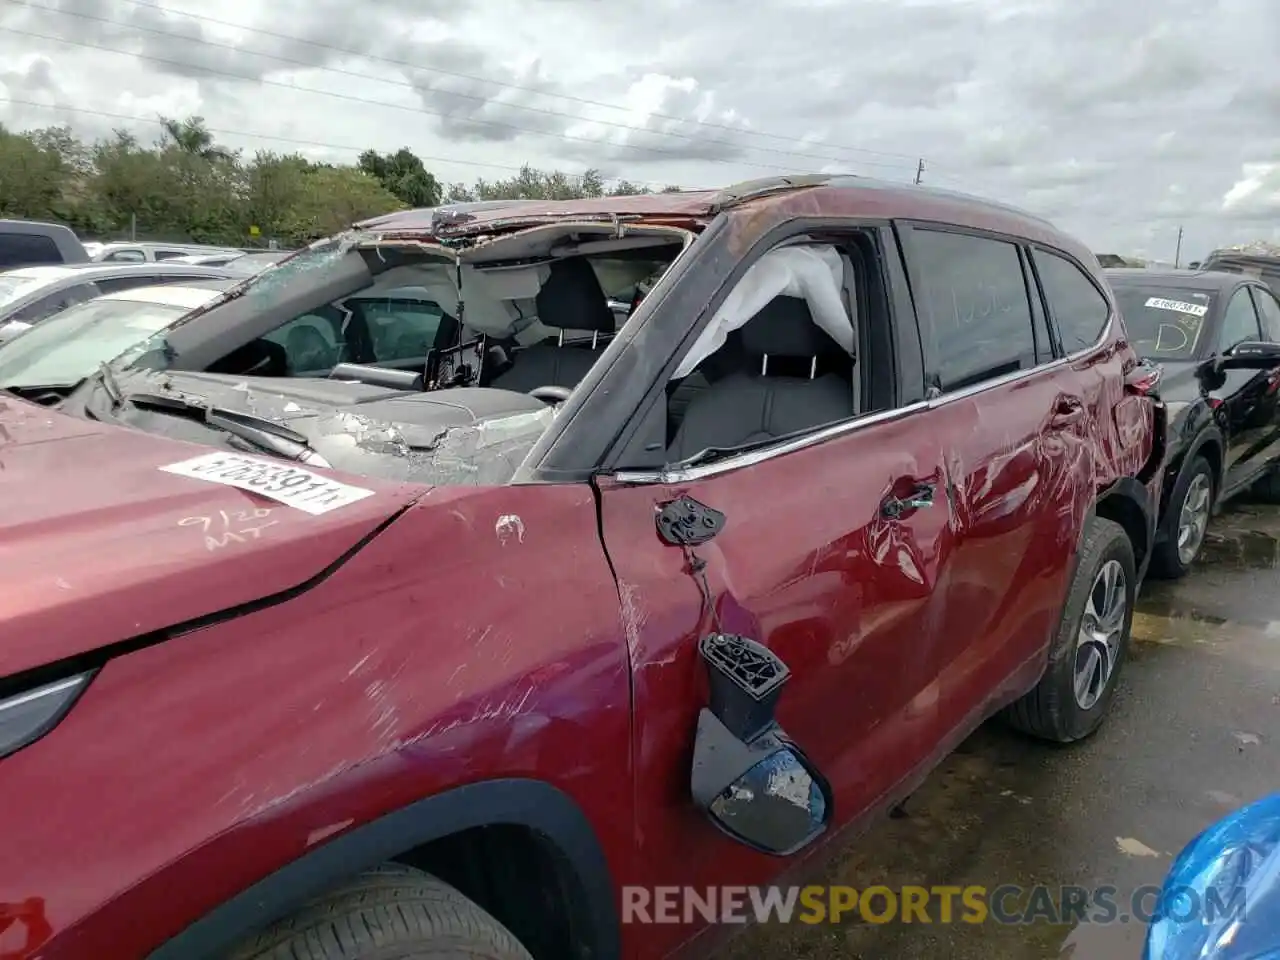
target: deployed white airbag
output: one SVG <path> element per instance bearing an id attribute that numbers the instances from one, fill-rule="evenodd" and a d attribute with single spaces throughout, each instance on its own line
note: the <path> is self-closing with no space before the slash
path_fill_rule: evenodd
<path id="1" fill-rule="evenodd" d="M 775 248 L 765 254 L 751 266 L 728 296 L 675 371 L 672 379 L 680 379 L 688 375 L 704 360 L 723 346 L 729 333 L 742 327 L 778 295 L 804 298 L 817 325 L 852 356 L 855 352 L 855 326 L 846 309 L 843 292 L 843 262 L 835 248 L 828 245 L 795 245 Z"/>

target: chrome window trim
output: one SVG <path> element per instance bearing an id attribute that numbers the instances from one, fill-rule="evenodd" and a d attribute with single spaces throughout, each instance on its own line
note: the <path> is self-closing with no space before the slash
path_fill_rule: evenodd
<path id="1" fill-rule="evenodd" d="M 1119 315 L 1114 299 L 1100 288 L 1091 274 L 1071 256 L 1046 245 L 1014 240 L 1015 244 L 1028 247 L 1033 256 L 1037 245 L 1076 266 L 1103 297 L 1108 306 L 1108 318 L 1098 339 L 1094 344 L 1043 364 L 1017 371 L 952 392 L 902 407 L 863 416 L 822 427 L 805 435 L 781 441 L 775 445 L 751 451 L 709 464 L 672 470 L 617 470 L 611 476 L 616 483 L 631 485 L 669 485 L 687 483 L 716 476 L 768 461 L 774 458 L 804 449 L 867 427 L 889 422 L 927 411 L 1038 375 L 1066 367 L 1091 357 L 1109 343 Z M 1039 297 L 1038 278 L 1033 276 L 1037 289 L 1027 291 Z M 1052 324 L 1054 319 L 1047 315 L 1046 322 Z"/>
<path id="2" fill-rule="evenodd" d="M 750 451 L 712 463 L 680 469 L 655 471 L 619 470 L 612 475 L 615 482 L 631 485 L 670 485 L 697 481 L 768 461 L 862 429 L 931 410 L 1076 363 L 1097 352 L 1109 339 L 1115 314 L 1112 310 L 1102 337 L 1092 346 L 1044 364 L 1014 372 L 927 400 L 829 425 L 804 435 L 781 441 L 775 445 Z"/>

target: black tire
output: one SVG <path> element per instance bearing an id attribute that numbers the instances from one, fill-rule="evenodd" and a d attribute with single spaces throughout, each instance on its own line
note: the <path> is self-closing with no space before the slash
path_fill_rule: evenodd
<path id="1" fill-rule="evenodd" d="M 1087 521 L 1075 572 L 1066 598 L 1059 628 L 1052 641 L 1046 671 L 1035 688 L 1004 711 L 1004 719 L 1016 729 L 1039 738 L 1059 743 L 1068 743 L 1088 737 L 1099 727 L 1110 705 L 1128 650 L 1137 580 L 1133 546 L 1125 530 L 1115 522 L 1094 516 Z M 1078 635 L 1096 579 L 1105 565 L 1113 560 L 1118 562 L 1124 575 L 1125 609 L 1112 670 L 1100 695 L 1088 709 L 1083 709 L 1076 698 L 1074 684 Z"/>
<path id="2" fill-rule="evenodd" d="M 279 922 L 236 950 L 228 960 L 533 960 L 530 954 L 499 922 L 452 887 L 419 870 L 397 864 L 386 864 L 361 875 L 351 882 L 316 899 L 293 916 Z"/>
<path id="3" fill-rule="evenodd" d="M 1198 476 L 1206 476 L 1209 486 L 1209 512 L 1212 517 L 1217 488 L 1212 468 L 1206 459 L 1198 455 L 1185 465 L 1169 495 L 1168 506 L 1162 521 L 1164 538 L 1153 550 L 1149 573 L 1154 579 L 1175 580 L 1184 577 L 1190 570 L 1203 545 L 1203 539 L 1190 562 L 1184 563 L 1178 554 L 1177 531 L 1182 505 L 1194 479 Z"/>
<path id="4" fill-rule="evenodd" d="M 1254 484 L 1252 492 L 1257 499 L 1270 504 L 1280 504 L 1280 468 L 1273 467 L 1259 480 Z"/>

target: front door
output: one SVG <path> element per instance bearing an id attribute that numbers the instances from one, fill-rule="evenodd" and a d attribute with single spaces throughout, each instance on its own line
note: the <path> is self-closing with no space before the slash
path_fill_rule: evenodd
<path id="1" fill-rule="evenodd" d="M 949 565 L 951 523 L 945 500 L 940 448 L 921 411 L 887 422 L 867 423 L 817 445 L 738 468 L 672 483 L 630 486 L 607 480 L 602 487 L 602 529 L 619 584 L 634 676 L 635 753 L 638 862 L 654 865 L 645 884 L 717 885 L 766 883 L 786 862 L 752 851 L 717 832 L 689 800 L 691 743 L 699 710 L 707 704 L 706 668 L 698 655 L 699 638 L 715 630 L 762 640 L 792 670 L 776 714 L 782 726 L 831 781 L 840 822 L 872 805 L 919 761 L 935 704 L 917 697 L 930 688 L 931 641 L 945 629 L 938 585 Z M 667 545 L 658 536 L 654 517 L 664 504 L 679 496 L 688 496 L 726 515 L 722 533 L 691 552 L 704 562 L 710 610 L 683 548 Z M 894 497 L 905 498 L 919 482 L 936 486 L 935 505 L 910 509 L 894 520 L 882 508 Z M 688 927 L 672 927 L 670 948 L 694 931 Z"/>
<path id="2" fill-rule="evenodd" d="M 1224 468 L 1224 490 L 1235 490 L 1253 480 L 1265 462 L 1264 452 L 1269 436 L 1268 396 L 1272 391 L 1269 370 L 1243 369 L 1226 369 L 1221 372 L 1221 381 L 1213 392 L 1223 403 L 1227 427 L 1227 445 Z M 1238 343 L 1261 338 L 1261 329 L 1248 287 L 1241 287 L 1234 292 L 1225 307 L 1216 345 L 1219 354 Z"/>
<path id="3" fill-rule="evenodd" d="M 1261 372 L 1264 376 L 1261 386 L 1261 394 L 1255 416 L 1264 435 L 1257 440 L 1262 450 L 1257 457 L 1260 468 L 1264 462 L 1271 463 L 1280 457 L 1280 364 Z M 1251 285 L 1250 290 L 1254 300 L 1261 326 L 1261 340 L 1280 344 L 1280 302 L 1268 287 Z"/>
<path id="4" fill-rule="evenodd" d="M 728 326 L 705 367 L 683 358 L 706 382 L 690 399 L 658 407 L 664 421 L 681 421 L 667 433 L 667 463 L 713 448 L 730 452 L 712 462 L 660 471 L 621 473 L 599 480 L 602 536 L 617 578 L 633 673 L 637 883 L 701 888 L 770 883 L 793 861 L 753 851 L 720 833 L 691 801 L 690 780 L 697 715 L 708 703 L 708 669 L 698 652 L 701 638 L 717 631 L 761 641 L 790 668 L 775 718 L 832 785 L 836 828 L 879 802 L 922 761 L 937 704 L 932 697 L 937 640 L 945 634 L 945 592 L 953 541 L 941 444 L 917 380 L 907 387 L 902 358 L 918 341 L 908 300 L 891 320 L 887 277 L 902 275 L 895 249 L 870 229 L 853 233 L 847 246 L 780 247 L 761 255 L 763 271 L 723 290 L 710 326 L 736 311 L 744 326 Z M 670 545 L 658 534 L 659 511 L 680 496 L 723 514 L 723 526 L 710 540 L 692 548 Z M 856 321 L 857 363 L 848 348 L 814 329 L 821 315 L 830 331 L 840 301 Z M 664 950 L 677 948 L 706 921 L 652 927 Z M 809 303 L 773 293 L 788 276 Z"/>

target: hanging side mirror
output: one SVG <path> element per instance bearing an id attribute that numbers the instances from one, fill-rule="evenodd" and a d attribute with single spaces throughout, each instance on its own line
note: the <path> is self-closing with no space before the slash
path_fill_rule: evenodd
<path id="1" fill-rule="evenodd" d="M 766 646 L 744 637 L 715 633 L 702 639 L 699 652 L 708 666 L 711 690 L 710 706 L 701 710 L 698 721 L 691 778 L 691 791 L 694 801 L 726 835 L 755 850 L 777 856 L 789 856 L 812 844 L 829 826 L 834 811 L 830 787 L 816 767 L 788 737 L 774 719 L 774 710 L 790 671 Z"/>

